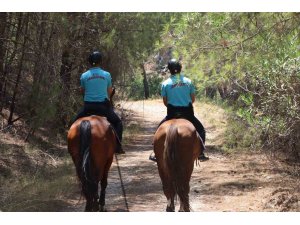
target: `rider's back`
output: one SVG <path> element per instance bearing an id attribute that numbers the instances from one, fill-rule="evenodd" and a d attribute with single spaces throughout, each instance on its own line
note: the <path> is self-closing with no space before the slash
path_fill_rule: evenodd
<path id="1" fill-rule="evenodd" d="M 87 102 L 102 102 L 109 98 L 108 97 L 107 89 L 112 86 L 111 80 L 111 76 L 109 72 L 105 71 L 98 67 L 93 67 L 81 75 L 80 82 L 85 91 L 84 96 L 84 101 Z"/>
<path id="2" fill-rule="evenodd" d="M 168 104 L 175 106 L 185 107 L 192 103 L 191 94 L 195 93 L 194 87 L 190 79 L 180 74 L 176 74 L 178 75 L 173 75 L 162 83 L 162 96 L 167 98 Z"/>

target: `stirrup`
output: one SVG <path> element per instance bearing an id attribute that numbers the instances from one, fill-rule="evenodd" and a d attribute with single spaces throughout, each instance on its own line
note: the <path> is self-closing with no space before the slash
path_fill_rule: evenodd
<path id="1" fill-rule="evenodd" d="M 209 160 L 209 157 L 205 156 L 203 152 L 202 155 L 201 153 L 198 157 L 198 160 L 203 161 L 201 162 Z"/>
<path id="2" fill-rule="evenodd" d="M 154 152 L 152 152 L 149 157 L 149 160 L 156 162 L 157 162 L 157 160 L 154 154 L 152 153 Z"/>

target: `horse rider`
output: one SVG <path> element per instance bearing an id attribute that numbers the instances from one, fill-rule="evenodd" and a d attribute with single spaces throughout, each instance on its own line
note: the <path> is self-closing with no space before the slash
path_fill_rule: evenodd
<path id="1" fill-rule="evenodd" d="M 118 115 L 114 111 L 111 103 L 109 99 L 113 91 L 111 77 L 110 73 L 99 67 L 102 63 L 102 54 L 98 51 L 94 51 L 89 55 L 88 60 L 91 66 L 90 69 L 85 72 L 81 75 L 80 82 L 81 92 L 84 96 L 84 105 L 76 117 L 74 121 L 78 119 L 92 114 L 94 115 L 105 116 L 112 125 L 117 135 L 118 141 L 118 145 L 115 153 L 123 154 L 125 153 L 121 146 L 123 127 L 122 122 Z"/>
<path id="2" fill-rule="evenodd" d="M 168 68 L 171 74 L 169 78 L 162 83 L 161 96 L 162 94 L 164 104 L 167 108 L 167 116 L 160 122 L 159 126 L 164 122 L 171 119 L 176 118 L 183 118 L 189 120 L 193 124 L 202 140 L 203 146 L 205 146 L 205 130 L 201 122 L 195 117 L 193 108 L 193 104 L 195 100 L 195 88 L 190 79 L 181 74 L 182 65 L 179 61 L 175 59 L 171 59 L 168 63 Z M 205 161 L 209 159 L 202 150 L 198 158 L 201 161 Z M 156 157 L 151 155 L 150 160 L 156 161 Z"/>

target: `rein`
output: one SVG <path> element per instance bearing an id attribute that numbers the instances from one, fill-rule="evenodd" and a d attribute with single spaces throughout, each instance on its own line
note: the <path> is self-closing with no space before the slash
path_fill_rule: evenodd
<path id="1" fill-rule="evenodd" d="M 129 212 L 129 208 L 127 199 L 126 195 L 125 188 L 123 181 L 121 172 L 119 164 L 119 162 L 118 158 L 116 154 L 114 154 L 115 156 L 115 158 L 117 166 L 119 176 L 120 180 L 121 188 L 122 188 L 122 192 L 125 204 L 126 210 L 128 212 Z M 110 102 L 112 107 L 114 107 L 113 101 L 112 99 L 115 94 L 115 87 L 114 89 L 113 87 L 112 92 L 110 96 Z"/>
<path id="2" fill-rule="evenodd" d="M 115 153 L 115 157 L 118 171 L 120 179 L 121 187 L 122 188 L 122 192 L 125 204 L 126 210 L 128 212 L 129 212 L 129 208 L 127 199 L 126 195 L 125 188 L 123 181 L 121 172 L 118 159 L 117 155 Z"/>

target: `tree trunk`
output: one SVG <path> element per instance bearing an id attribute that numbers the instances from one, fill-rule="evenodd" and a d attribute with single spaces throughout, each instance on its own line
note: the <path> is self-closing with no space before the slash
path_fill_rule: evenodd
<path id="1" fill-rule="evenodd" d="M 6 37 L 5 33 L 6 27 L 7 13 L 3 12 L 0 12 L 0 111 L 1 113 L 4 99 L 1 97 L 5 96 L 3 95 L 4 85 L 4 66 L 5 48 L 5 41 L 4 41 Z"/>
<path id="2" fill-rule="evenodd" d="M 144 91 L 144 95 L 145 99 L 148 99 L 150 94 L 149 91 L 149 86 L 148 82 L 145 68 L 143 63 L 142 62 L 141 66 L 143 73 L 142 71 L 143 75 L 143 79 Z"/>
<path id="3" fill-rule="evenodd" d="M 4 65 L 3 78 L 2 83 L 3 81 L 2 92 L 0 98 L 2 99 L 2 103 L 0 107 L 1 108 L 3 108 L 4 104 L 7 104 L 6 97 L 7 79 L 9 74 L 14 60 L 18 50 L 19 41 L 21 38 L 21 34 L 23 23 L 23 16 L 25 16 L 21 13 L 18 13 L 17 16 L 17 20 L 18 20 L 16 33 L 15 34 L 12 30 L 8 29 L 7 34 L 8 37 L 11 37 L 15 39 L 15 40 L 16 41 L 12 42 L 13 46 L 11 52 L 10 57 L 5 59 Z M 10 15 L 7 20 L 8 23 L 11 24 L 13 23 L 14 17 L 13 15 Z"/>
<path id="4" fill-rule="evenodd" d="M 70 59 L 72 58 L 73 51 L 73 47 L 72 45 L 76 39 L 76 31 L 75 29 L 74 31 L 72 27 L 68 29 L 66 35 L 67 41 L 63 48 L 61 60 L 60 75 L 60 76 L 62 83 L 62 89 L 59 103 L 59 107 L 57 107 L 61 109 L 61 113 L 59 117 L 59 118 L 65 128 L 68 124 L 68 112 L 69 96 L 71 84 L 71 74 L 74 60 Z M 71 25 L 73 23 L 76 18 L 76 13 L 68 13 L 67 15 L 67 19 Z"/>
<path id="5" fill-rule="evenodd" d="M 23 64 L 25 52 L 27 40 L 28 26 L 29 18 L 29 14 L 27 14 L 25 20 L 24 18 L 25 29 L 24 33 L 24 37 L 21 49 L 22 49 L 22 51 L 18 69 L 16 82 L 15 83 L 12 100 L 10 106 L 10 114 L 8 120 L 8 125 L 14 124 L 13 123 L 13 116 L 15 108 L 15 104 L 16 98 L 18 91 L 19 84 L 21 77 L 23 66 Z"/>
<path id="6" fill-rule="evenodd" d="M 225 100 L 227 98 L 228 94 L 228 89 L 226 85 L 224 83 L 223 85 L 219 85 L 218 87 L 218 91 L 222 100 Z"/>

